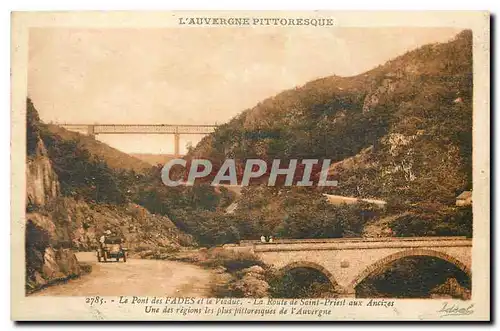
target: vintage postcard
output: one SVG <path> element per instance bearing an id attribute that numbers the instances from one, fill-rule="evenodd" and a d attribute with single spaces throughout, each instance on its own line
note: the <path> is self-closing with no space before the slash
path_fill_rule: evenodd
<path id="1" fill-rule="evenodd" d="M 488 321 L 490 317 L 490 44 L 490 15 L 486 12 L 352 12 L 179 11 L 168 12 L 12 12 L 12 217 L 11 221 L 12 269 L 12 319 L 18 321 L 47 320 L 240 321 L 401 321 Z"/>

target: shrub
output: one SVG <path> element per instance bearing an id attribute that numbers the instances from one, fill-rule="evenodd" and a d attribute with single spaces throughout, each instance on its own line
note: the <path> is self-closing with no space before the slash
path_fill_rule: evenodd
<path id="1" fill-rule="evenodd" d="M 27 129 L 26 133 L 27 143 L 27 155 L 30 156 L 35 154 L 38 141 L 40 137 L 40 127 L 39 129 L 40 119 L 38 113 L 35 108 L 31 100 L 28 97 L 27 102 Z"/>
<path id="2" fill-rule="evenodd" d="M 391 226 L 395 232 L 397 236 L 407 237 L 408 236 L 463 236 L 472 237 L 472 208 L 470 206 L 441 210 L 419 210 L 404 216 L 393 221 Z"/>
<path id="3" fill-rule="evenodd" d="M 236 251 L 226 249 L 218 248 L 213 248 L 208 251 L 208 258 L 203 264 L 210 267 L 217 267 L 222 266 L 229 272 L 233 273 L 246 268 L 256 265 L 261 266 L 266 265 L 257 256 L 250 252 Z"/>

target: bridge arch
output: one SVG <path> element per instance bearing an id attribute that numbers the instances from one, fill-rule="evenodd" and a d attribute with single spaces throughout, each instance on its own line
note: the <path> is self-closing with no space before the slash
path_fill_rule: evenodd
<path id="1" fill-rule="evenodd" d="M 409 249 L 398 252 L 385 257 L 368 266 L 356 276 L 350 285 L 350 288 L 353 289 L 367 277 L 376 271 L 382 269 L 386 268 L 392 263 L 398 260 L 408 257 L 417 257 L 421 256 L 430 257 L 434 257 L 448 262 L 454 265 L 465 273 L 472 280 L 471 272 L 470 268 L 466 265 L 457 259 L 450 255 L 439 251 L 428 249 L 417 249 Z"/>
<path id="2" fill-rule="evenodd" d="M 329 271 L 323 266 L 319 264 L 313 262 L 307 261 L 297 261 L 288 264 L 280 269 L 277 274 L 282 277 L 288 272 L 294 269 L 301 268 L 306 268 L 313 269 L 321 273 L 327 277 L 330 283 L 335 290 L 339 285 L 336 280 L 333 274 Z"/>

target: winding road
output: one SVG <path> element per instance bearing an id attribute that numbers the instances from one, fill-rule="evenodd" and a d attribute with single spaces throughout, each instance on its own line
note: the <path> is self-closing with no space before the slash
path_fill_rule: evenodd
<path id="1" fill-rule="evenodd" d="M 92 265 L 92 272 L 81 277 L 62 284 L 51 286 L 33 294 L 33 296 L 91 296 L 95 295 L 106 296 L 159 296 L 182 297 L 205 297 L 210 296 L 210 284 L 213 278 L 212 272 L 194 265 L 181 262 L 161 260 L 127 259 L 127 262 L 116 262 L 98 263 L 94 252 L 76 253 L 78 261 L 87 263 Z"/>

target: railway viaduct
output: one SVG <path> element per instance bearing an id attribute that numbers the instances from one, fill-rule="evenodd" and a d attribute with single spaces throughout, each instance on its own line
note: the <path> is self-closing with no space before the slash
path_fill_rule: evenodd
<path id="1" fill-rule="evenodd" d="M 102 134 L 170 134 L 174 135 L 174 151 L 175 156 L 180 156 L 180 134 L 208 134 L 214 132 L 217 125 L 180 124 L 99 124 L 80 124 L 58 123 L 53 123 L 71 131 L 75 131 L 93 137 Z"/>

